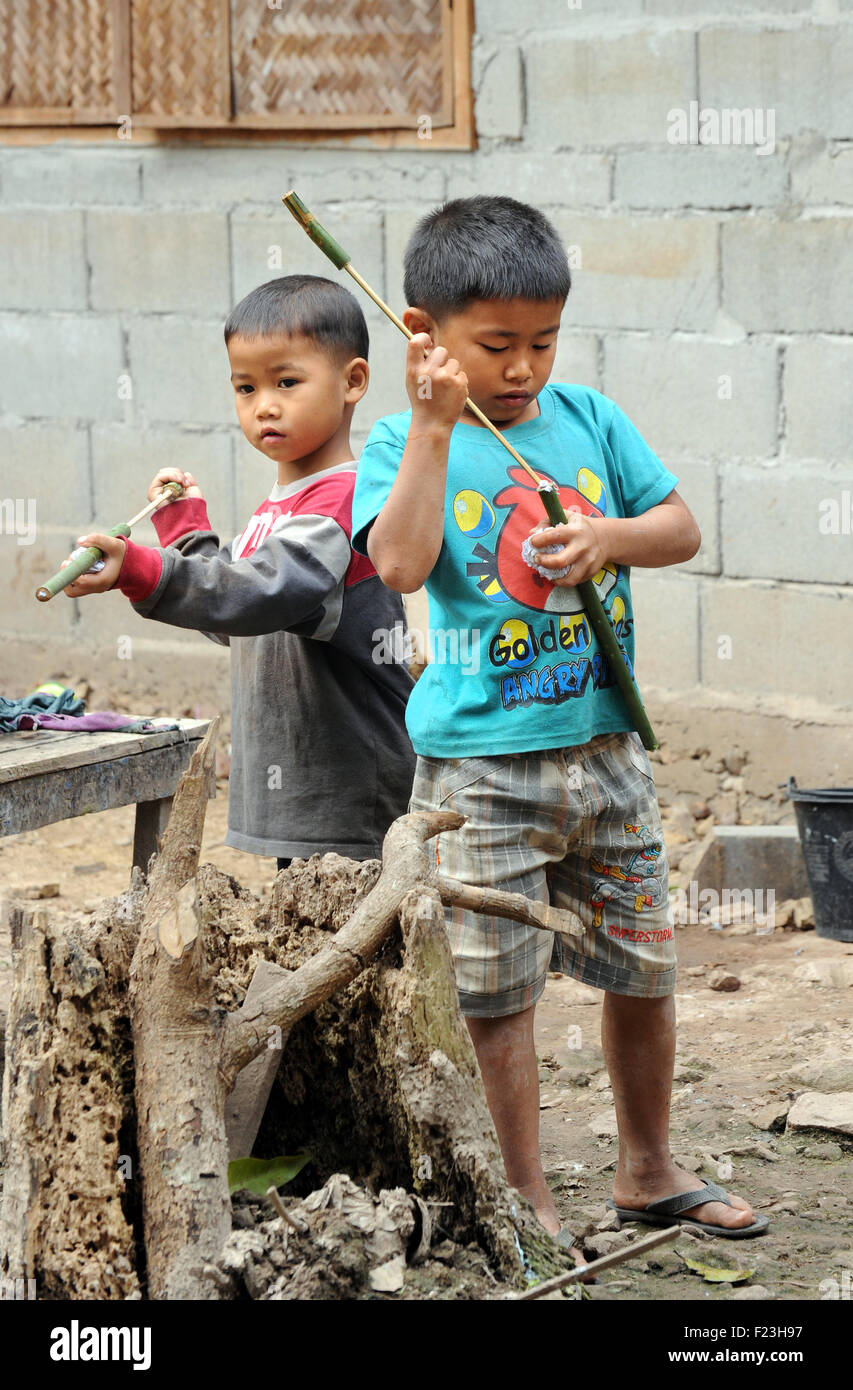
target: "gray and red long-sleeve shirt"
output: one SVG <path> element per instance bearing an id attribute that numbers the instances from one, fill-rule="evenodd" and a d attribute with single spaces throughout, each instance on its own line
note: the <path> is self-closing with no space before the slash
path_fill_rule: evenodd
<path id="1" fill-rule="evenodd" d="M 221 548 L 202 499 L 181 499 L 153 513 L 161 549 L 128 543 L 117 586 L 143 617 L 199 631 L 231 649 L 232 747 L 227 844 L 252 853 L 291 858 L 332 850 L 355 859 L 378 857 L 387 826 L 407 809 L 415 761 L 403 719 L 412 681 L 406 665 L 386 659 L 390 648 L 399 652 L 404 645 L 379 638 L 405 622 L 402 598 L 384 586 L 369 560 L 351 551 L 351 509 L 356 464 L 351 461 L 274 489 L 255 512 L 241 536 Z"/>

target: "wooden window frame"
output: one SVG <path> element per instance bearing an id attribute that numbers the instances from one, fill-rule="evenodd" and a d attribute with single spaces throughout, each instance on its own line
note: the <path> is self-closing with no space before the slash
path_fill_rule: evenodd
<path id="1" fill-rule="evenodd" d="M 80 124 L 80 112 L 64 114 L 46 108 L 4 112 L 0 128 L 0 146 L 44 145 L 61 141 L 65 144 L 109 144 L 119 139 L 123 145 L 213 144 L 221 146 L 277 142 L 333 148 L 347 147 L 355 142 L 362 148 L 391 149 L 397 148 L 456 149 L 472 150 L 477 147 L 470 73 L 471 46 L 474 32 L 474 0 L 447 0 L 451 22 L 445 32 L 445 59 L 450 109 L 445 111 L 446 125 L 433 120 L 428 140 L 418 133 L 418 116 L 372 115 L 353 117 L 332 113 L 326 116 L 301 116 L 297 114 L 236 117 L 225 123 L 211 117 L 181 125 L 182 118 L 132 113 L 131 108 L 131 80 L 129 6 L 122 0 L 111 0 L 115 25 L 115 86 L 117 111 L 109 116 L 91 112 L 91 124 Z M 130 119 L 130 135 L 121 135 L 122 124 Z M 227 9 L 230 0 L 211 0 Z"/>

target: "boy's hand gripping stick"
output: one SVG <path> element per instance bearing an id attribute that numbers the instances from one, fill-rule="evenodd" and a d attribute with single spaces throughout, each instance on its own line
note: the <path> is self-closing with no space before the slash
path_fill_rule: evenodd
<path id="1" fill-rule="evenodd" d="M 647 716 L 637 687 L 628 665 L 628 661 L 592 581 L 588 580 L 576 586 L 600 648 L 607 659 L 645 748 L 651 750 L 659 746 Z M 292 189 L 281 199 L 311 239 L 338 268 L 346 271 L 409 340 L 414 336 L 402 321 L 353 267 L 348 253 L 320 223 Z M 495 437 L 535 482 L 551 525 L 565 524 L 568 520 L 557 493 L 550 482 L 541 478 L 498 429 L 469 397 L 465 405 Z"/>
<path id="2" fill-rule="evenodd" d="M 67 565 L 56 573 L 34 592 L 36 597 L 40 602 L 46 602 L 92 568 L 98 561 L 103 559 L 103 553 L 97 546 L 79 547 L 72 551 Z M 178 482 L 168 482 L 164 487 L 161 494 L 128 521 L 120 524 L 105 533 L 112 536 L 129 537 L 133 526 L 142 521 L 165 502 L 175 500 L 183 495 L 184 488 Z"/>

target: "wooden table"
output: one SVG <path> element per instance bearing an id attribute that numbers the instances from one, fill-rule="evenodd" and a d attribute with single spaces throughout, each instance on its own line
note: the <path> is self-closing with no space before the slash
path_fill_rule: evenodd
<path id="1" fill-rule="evenodd" d="M 39 730 L 0 734 L 0 837 L 31 830 L 66 819 L 136 803 L 133 864 L 145 870 L 165 828 L 178 781 L 208 729 L 210 721 L 182 719 L 179 730 L 142 734 L 113 732 L 93 733 Z M 215 795 L 215 779 L 211 775 L 211 795 Z"/>

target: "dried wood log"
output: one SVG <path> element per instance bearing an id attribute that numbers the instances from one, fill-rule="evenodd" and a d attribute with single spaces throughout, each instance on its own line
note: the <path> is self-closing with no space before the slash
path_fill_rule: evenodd
<path id="1" fill-rule="evenodd" d="M 230 1230 L 230 1204 L 227 1181 L 227 1144 L 224 1119 L 226 1086 L 217 1064 L 226 1016 L 214 1000 L 213 975 L 206 962 L 195 878 L 207 802 L 218 720 L 214 722 L 180 782 L 161 852 L 153 862 L 139 939 L 130 968 L 129 988 L 134 1048 L 138 1138 L 149 1293 L 153 1298 L 200 1298 L 211 1293 L 200 1281 L 201 1266 L 219 1251 Z"/>
<path id="2" fill-rule="evenodd" d="M 195 754 L 175 796 L 171 819 L 147 883 L 137 874 L 131 891 L 100 911 L 93 926 L 60 932 L 38 911 L 21 920 L 5 1083 L 10 1168 L 0 1210 L 0 1273 L 38 1279 L 40 1298 L 217 1298 L 224 1281 L 209 1277 L 232 1227 L 227 1182 L 226 1099 L 240 1070 L 266 1047 L 271 1029 L 288 1038 L 278 1083 L 259 1141 L 278 1153 L 281 1125 L 287 1152 L 309 1145 L 314 1162 L 294 1183 L 324 1181 L 335 1171 L 354 1172 L 369 1185 L 414 1189 L 425 1204 L 436 1203 L 441 1230 L 462 1242 L 477 1240 L 503 1278 L 519 1281 L 527 1259 L 544 1275 L 565 1269 L 567 1261 L 506 1182 L 470 1039 L 459 1011 L 440 894 L 489 911 L 571 930 L 570 916 L 461 885 L 433 883 L 424 840 L 462 822 L 449 812 L 402 817 L 386 836 L 382 866 L 319 856 L 278 876 L 269 906 L 261 913 L 234 881 L 198 862 L 216 728 Z M 245 999 L 254 970 L 259 961 L 273 962 L 273 983 Z"/>
<path id="3" fill-rule="evenodd" d="M 412 1185 L 424 1199 L 452 1203 L 454 1233 L 462 1239 L 473 1237 L 489 1255 L 493 1268 L 511 1281 L 523 1275 L 524 1259 L 519 1257 L 519 1236 L 528 1261 L 534 1260 L 538 1269 L 559 1267 L 554 1248 L 530 1209 L 508 1186 L 470 1035 L 459 1010 L 454 970 L 440 897 L 434 886 L 413 891 L 405 901 L 400 918 L 405 947 L 400 971 L 386 971 L 383 981 L 387 1004 L 384 1014 L 394 1054 L 412 1164 Z"/>
<path id="4" fill-rule="evenodd" d="M 99 940 L 92 929 L 62 932 L 53 928 L 43 907 L 12 915 L 14 980 L 8 1020 L 4 1093 L 5 1175 L 0 1214 L 0 1278 L 36 1280 L 37 1298 L 139 1298 L 140 1288 L 135 1266 L 134 1195 L 127 1123 L 132 1109 L 132 1062 L 128 1022 L 123 1004 L 128 958 L 126 934 L 139 908 L 138 894 L 129 893 L 120 901 L 118 921 Z"/>

